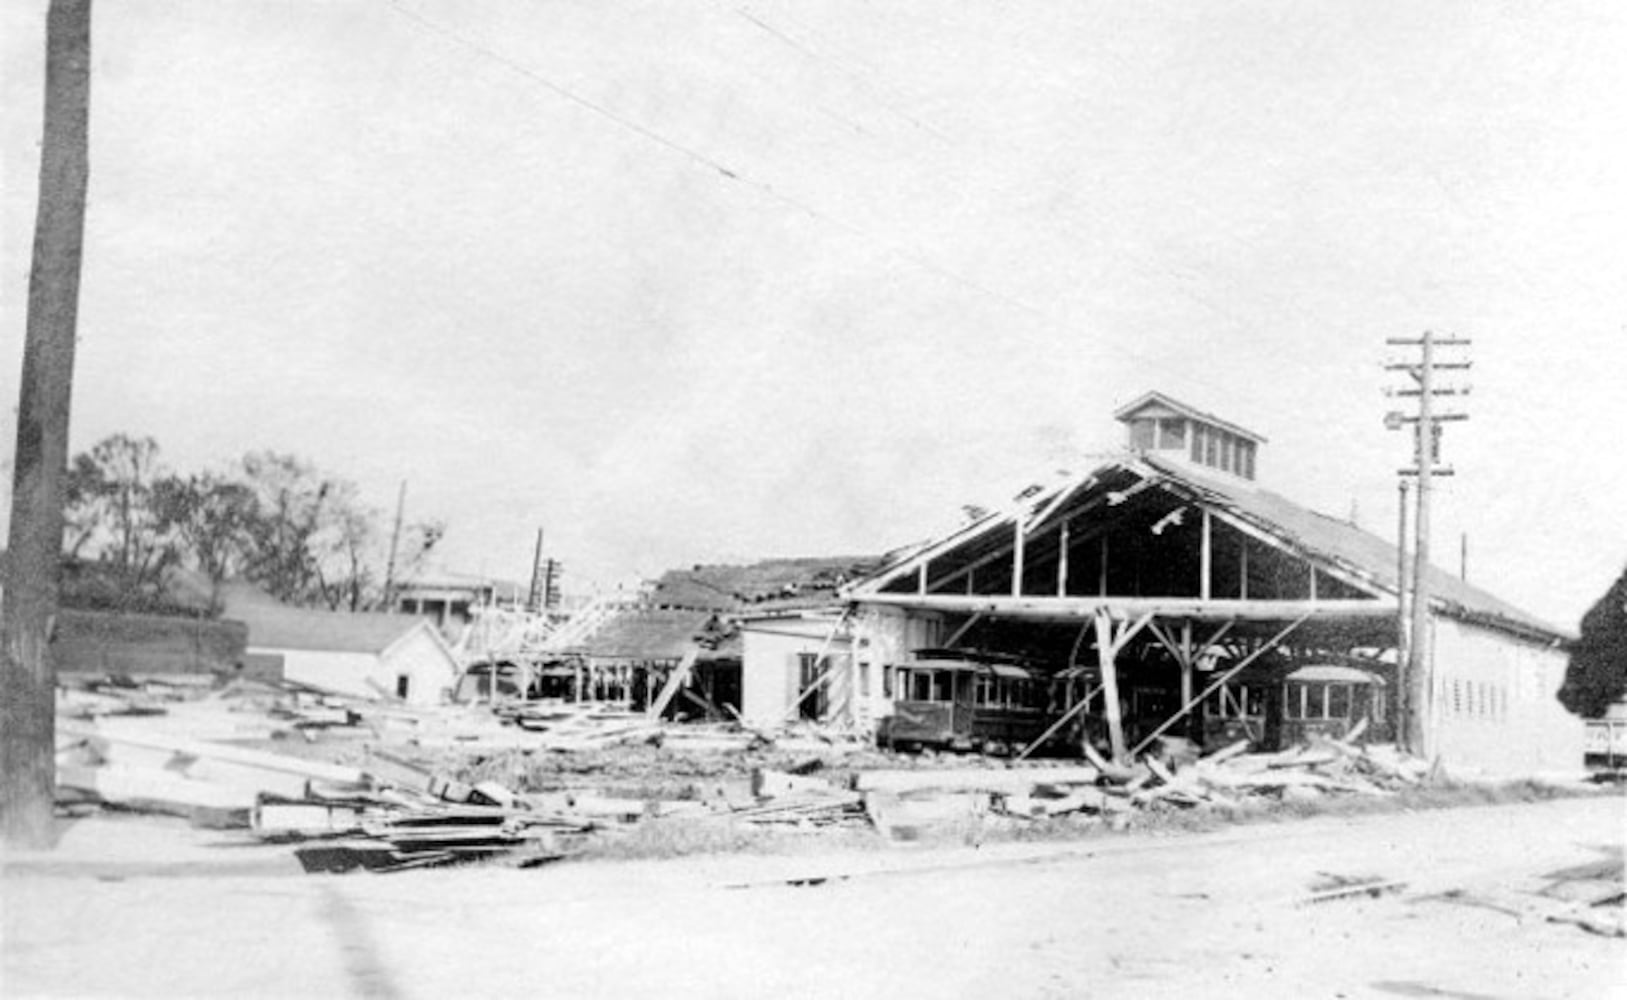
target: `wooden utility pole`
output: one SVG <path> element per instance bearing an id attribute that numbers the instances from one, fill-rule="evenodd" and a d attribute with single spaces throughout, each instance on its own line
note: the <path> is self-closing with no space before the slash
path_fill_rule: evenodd
<path id="1" fill-rule="evenodd" d="M 1407 694 L 1409 654 L 1409 631 L 1407 570 L 1409 478 L 1402 476 L 1398 481 L 1397 588 L 1397 627 L 1395 704 L 1393 710 L 1397 725 L 1397 743 L 1402 742 L 1400 727 L 1406 723 L 1409 700 Z"/>
<path id="2" fill-rule="evenodd" d="M 1470 362 L 1442 362 L 1435 359 L 1435 348 L 1469 345 L 1468 339 L 1438 337 L 1427 330 L 1420 339 L 1388 339 L 1390 345 L 1420 347 L 1420 363 L 1392 363 L 1386 369 L 1407 372 L 1417 384 L 1417 388 L 1391 391 L 1392 396 L 1415 396 L 1418 400 L 1417 416 L 1391 415 L 1391 426 L 1414 424 L 1417 465 L 1400 473 L 1417 477 L 1417 507 L 1413 564 L 1413 584 L 1404 743 L 1413 754 L 1428 758 L 1433 752 L 1431 717 L 1433 682 L 1433 646 L 1429 630 L 1430 568 L 1430 501 L 1433 477 L 1454 474 L 1452 469 L 1437 466 L 1442 423 L 1468 419 L 1464 413 L 1436 413 L 1433 405 L 1436 396 L 1466 395 L 1469 389 L 1436 385 L 1434 373 L 1447 369 L 1467 370 Z"/>
<path id="3" fill-rule="evenodd" d="M 47 16 L 47 53 L 39 199 L 31 272 L 18 415 L 7 573 L 0 610 L 0 797 L 0 839 L 15 847 L 48 847 L 53 845 L 55 676 L 48 646 L 58 604 L 63 528 L 64 487 L 88 169 L 88 142 L 91 0 L 51 0 Z"/>
<path id="4" fill-rule="evenodd" d="M 527 611 L 535 614 L 547 610 L 544 590 L 546 573 L 543 559 L 544 541 L 544 530 L 540 526 L 537 531 L 531 579 L 527 600 Z"/>
<path id="5" fill-rule="evenodd" d="M 407 482 L 403 479 L 398 490 L 398 497 L 388 553 L 385 582 L 383 592 L 383 611 L 394 612 L 395 577 L 400 536 L 402 531 Z"/>

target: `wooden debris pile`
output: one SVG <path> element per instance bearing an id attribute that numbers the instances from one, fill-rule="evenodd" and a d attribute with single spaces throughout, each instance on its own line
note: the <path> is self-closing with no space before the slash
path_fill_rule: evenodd
<path id="1" fill-rule="evenodd" d="M 522 730 L 535 735 L 533 745 L 540 749 L 566 752 L 597 749 L 633 741 L 647 741 L 661 732 L 661 724 L 643 714 L 609 706 L 536 703 L 516 703 L 510 706 L 499 706 L 494 713 L 500 718 L 511 721 Z"/>
<path id="2" fill-rule="evenodd" d="M 1423 783 L 1429 770 L 1427 763 L 1408 757 L 1389 745 L 1356 745 L 1350 737 L 1342 741 L 1318 740 L 1275 753 L 1248 753 L 1249 743 L 1244 740 L 1200 758 L 1187 740 L 1163 739 L 1158 747 L 1129 766 L 1114 766 L 1087 748 L 1087 753 L 1103 772 L 1103 789 L 1140 807 L 1162 802 L 1184 807 L 1204 805 L 1236 807 L 1247 800 L 1309 801 L 1330 795 L 1387 795 L 1402 787 Z"/>
<path id="3" fill-rule="evenodd" d="M 799 832 L 870 825 L 894 843 L 980 835 L 987 820 L 1024 826 L 1043 820 L 1116 823 L 1137 811 L 1241 807 L 1251 803 L 1384 794 L 1427 780 L 1427 766 L 1386 746 L 1322 740 L 1276 753 L 1250 753 L 1247 741 L 1204 756 L 1188 741 L 1168 737 L 1132 763 L 1113 762 L 1087 747 L 1085 763 L 1009 762 L 973 757 L 912 757 L 907 768 L 852 734 L 799 722 L 767 730 L 744 723 L 672 724 L 611 706 L 545 702 L 415 707 L 388 701 L 358 701 L 291 686 L 236 682 L 220 689 L 112 682 L 62 692 L 58 728 L 58 776 L 63 802 L 177 813 L 211 826 L 246 829 L 265 840 L 298 842 L 300 859 L 311 871 L 390 871 L 493 857 L 531 864 L 577 850 L 585 839 L 656 823 L 695 821 Z"/>
<path id="4" fill-rule="evenodd" d="M 463 784 L 381 753 L 365 769 L 261 750 L 228 740 L 265 732 L 260 725 L 239 726 L 235 708 L 216 697 L 176 701 L 156 711 L 124 709 L 117 698 L 96 691 L 66 697 L 57 724 L 57 780 L 59 804 L 70 809 L 105 806 L 186 816 L 200 826 L 246 830 L 266 841 L 301 843 L 296 855 L 309 871 L 397 870 L 501 856 L 530 864 L 562 856 L 565 841 L 595 829 L 600 821 L 576 811 L 554 812 L 536 808 L 497 782 Z M 320 727 L 354 724 L 313 704 L 287 705 L 280 695 L 244 717 L 266 721 L 273 709 Z"/>
<path id="5" fill-rule="evenodd" d="M 461 806 L 435 805 L 348 814 L 326 831 L 310 822 L 318 816 L 293 817 L 280 804 L 267 802 L 258 810 L 256 833 L 265 839 L 301 841 L 294 853 L 308 873 L 341 873 L 360 869 L 380 873 L 500 858 L 522 868 L 566 857 L 565 839 L 591 832 L 593 823 L 581 819 L 523 809 L 476 805 Z M 308 810 L 310 803 L 296 804 Z"/>

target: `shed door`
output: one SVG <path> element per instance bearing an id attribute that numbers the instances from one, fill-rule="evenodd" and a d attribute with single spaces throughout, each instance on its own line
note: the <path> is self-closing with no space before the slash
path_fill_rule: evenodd
<path id="1" fill-rule="evenodd" d="M 821 658 L 815 653 L 797 653 L 799 683 L 796 691 L 801 700 L 799 706 L 799 718 L 811 720 L 818 720 L 824 717 L 828 706 L 829 682 L 821 684 L 818 690 L 809 695 L 808 690 L 816 684 L 830 664 L 829 657 Z"/>

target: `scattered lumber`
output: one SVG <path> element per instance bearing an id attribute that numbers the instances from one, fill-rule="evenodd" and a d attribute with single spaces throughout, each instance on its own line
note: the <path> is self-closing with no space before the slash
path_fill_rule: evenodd
<path id="1" fill-rule="evenodd" d="M 1080 765 L 1067 767 L 976 768 L 899 770 L 874 770 L 859 772 L 853 786 L 859 791 L 909 792 L 927 790 L 970 792 L 1024 793 L 1039 785 L 1063 786 L 1068 785 L 1094 785 L 1101 776 L 1101 771 L 1095 766 Z"/>
<path id="2" fill-rule="evenodd" d="M 634 824 L 716 822 L 795 830 L 868 824 L 891 842 L 919 841 L 935 834 L 976 836 L 984 822 L 1120 823 L 1136 810 L 1224 808 L 1260 801 L 1385 794 L 1427 780 L 1429 767 L 1389 746 L 1360 743 L 1364 729 L 1271 753 L 1253 753 L 1244 739 L 1204 756 L 1190 740 L 1163 736 L 1139 759 L 1110 760 L 1088 745 L 1082 764 L 923 755 L 914 767 L 876 767 L 890 760 L 852 730 L 797 721 L 761 727 L 739 720 L 676 724 L 614 706 L 549 701 L 426 707 L 341 696 L 301 686 L 238 681 L 219 688 L 124 678 L 64 689 L 59 700 L 58 773 L 63 802 L 180 814 L 198 823 L 240 828 L 263 840 L 297 843 L 299 860 L 311 871 L 399 871 L 486 858 L 526 867 L 565 855 L 571 838 L 611 835 Z"/>
<path id="3" fill-rule="evenodd" d="M 1222 749 L 1200 759 L 1200 763 L 1206 763 L 1212 765 L 1218 765 L 1232 758 L 1247 752 L 1252 747 L 1252 742 L 1247 739 L 1241 739 Z"/>
<path id="4" fill-rule="evenodd" d="M 1299 900 L 1299 905 L 1309 905 L 1364 896 L 1373 898 L 1402 891 L 1408 884 L 1403 881 L 1376 879 L 1356 880 L 1313 892 Z"/>
<path id="5" fill-rule="evenodd" d="M 250 827 L 261 839 L 311 839 L 359 832 L 368 806 L 358 803 L 291 800 L 269 795 L 260 795 L 251 815 Z"/>
<path id="6" fill-rule="evenodd" d="M 759 798 L 781 798 L 798 794 L 820 794 L 835 790 L 826 779 L 793 774 L 760 767 L 751 771 L 751 792 Z"/>
<path id="7" fill-rule="evenodd" d="M 129 809 L 190 817 L 200 811 L 239 811 L 242 815 L 243 825 L 247 825 L 249 811 L 253 809 L 258 792 L 253 789 L 190 778 L 183 774 L 161 769 L 112 763 L 93 766 L 62 764 L 58 766 L 56 779 L 60 797 L 94 801 Z"/>

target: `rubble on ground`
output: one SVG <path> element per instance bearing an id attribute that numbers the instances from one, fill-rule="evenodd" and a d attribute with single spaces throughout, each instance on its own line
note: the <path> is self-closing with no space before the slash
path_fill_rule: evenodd
<path id="1" fill-rule="evenodd" d="M 1137 813 L 1244 809 L 1252 805 L 1388 795 L 1429 780 L 1429 766 L 1388 746 L 1326 739 L 1275 753 L 1252 753 L 1246 740 L 1204 756 L 1188 741 L 1166 736 L 1133 761 L 1111 761 L 1087 746 L 1084 761 L 1011 761 L 968 755 L 900 755 L 878 750 L 855 735 L 803 722 L 770 729 L 735 723 L 673 723 L 609 705 L 541 702 L 421 707 L 341 697 L 297 685 L 238 681 L 213 689 L 190 681 L 110 679 L 83 681 L 59 692 L 58 797 L 65 809 L 108 807 L 166 812 L 269 841 L 290 843 L 307 871 L 393 871 L 476 860 L 529 865 L 569 856 L 634 829 L 687 823 L 726 824 L 739 829 L 816 832 L 836 827 L 877 830 L 891 844 L 967 836 L 1052 821 L 1070 826 L 1123 826 Z"/>

